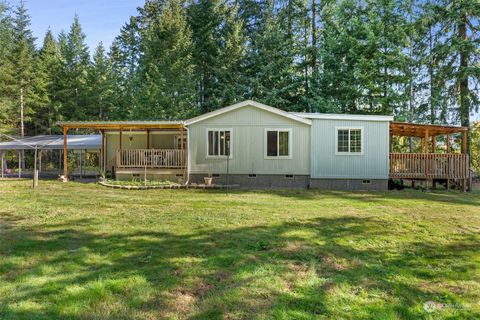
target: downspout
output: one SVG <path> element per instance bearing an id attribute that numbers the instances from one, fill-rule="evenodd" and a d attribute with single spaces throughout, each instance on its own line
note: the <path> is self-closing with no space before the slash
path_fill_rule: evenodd
<path id="1" fill-rule="evenodd" d="M 190 143 L 189 128 L 186 126 L 185 126 L 187 133 L 186 154 L 187 158 L 187 178 L 185 182 L 185 186 L 188 186 L 190 179 Z"/>

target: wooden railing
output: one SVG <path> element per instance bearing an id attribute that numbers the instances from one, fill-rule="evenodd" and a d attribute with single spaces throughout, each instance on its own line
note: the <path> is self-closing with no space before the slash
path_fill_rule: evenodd
<path id="1" fill-rule="evenodd" d="M 405 154 L 397 153 L 390 153 L 390 178 L 405 179 L 469 179 L 469 157 L 465 154 L 457 154 L 419 153 L 409 153 Z"/>
<path id="2" fill-rule="evenodd" d="M 121 150 L 117 150 L 116 161 L 116 167 L 121 168 L 161 168 L 176 169 L 185 168 L 185 151 L 180 149 L 123 149 Z"/>

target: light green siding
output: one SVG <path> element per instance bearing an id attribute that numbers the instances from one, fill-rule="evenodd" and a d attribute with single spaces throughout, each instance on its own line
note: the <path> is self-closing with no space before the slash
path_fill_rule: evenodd
<path id="1" fill-rule="evenodd" d="M 389 139 L 389 121 L 372 121 L 332 120 L 314 119 L 312 125 L 311 178 L 338 179 L 388 179 Z M 340 155 L 335 153 L 337 128 L 341 127 L 361 127 L 363 130 L 363 145 L 364 149 L 362 155 Z"/>
<path id="2" fill-rule="evenodd" d="M 254 107 L 246 106 L 205 120 L 200 122 L 189 125 L 189 164 L 191 173 L 226 173 L 226 156 L 219 159 L 214 159 L 207 157 L 207 129 L 232 129 L 232 157 L 229 161 L 229 173 L 234 174 L 281 174 L 308 175 L 310 167 L 310 126 L 294 120 L 263 110 Z M 291 159 L 265 159 L 265 146 L 264 136 L 266 128 L 287 128 L 292 130 Z"/>

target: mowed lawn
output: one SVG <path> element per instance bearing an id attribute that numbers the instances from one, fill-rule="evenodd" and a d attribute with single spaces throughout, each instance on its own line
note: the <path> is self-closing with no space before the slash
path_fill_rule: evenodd
<path id="1" fill-rule="evenodd" d="M 134 191 L 110 189 L 94 184 L 66 183 L 41 181 L 39 189 L 32 191 L 30 181 L 0 181 L 0 319 L 476 319 L 480 318 L 480 193 L 401 191 L 378 193 L 358 193 L 315 191 L 235 191 L 165 190 Z"/>

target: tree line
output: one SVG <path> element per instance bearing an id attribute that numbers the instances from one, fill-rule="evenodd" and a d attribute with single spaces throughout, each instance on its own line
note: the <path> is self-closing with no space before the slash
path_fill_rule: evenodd
<path id="1" fill-rule="evenodd" d="M 175 119 L 189 117 L 220 108 L 245 99 L 253 99 L 287 111 L 380 114 L 395 115 L 397 120 L 439 124 L 453 124 L 470 125 L 470 113 L 478 111 L 480 67 L 480 6 L 478 0 L 362 0 L 147 0 L 121 29 L 109 49 L 100 44 L 90 54 L 79 19 L 76 15 L 69 30 L 55 35 L 48 29 L 40 47 L 35 46 L 36 40 L 30 28 L 30 16 L 23 2 L 13 8 L 4 3 L 0 4 L 0 130 L 21 135 L 55 133 L 58 129 L 54 124 L 60 120 L 120 120 Z"/>

